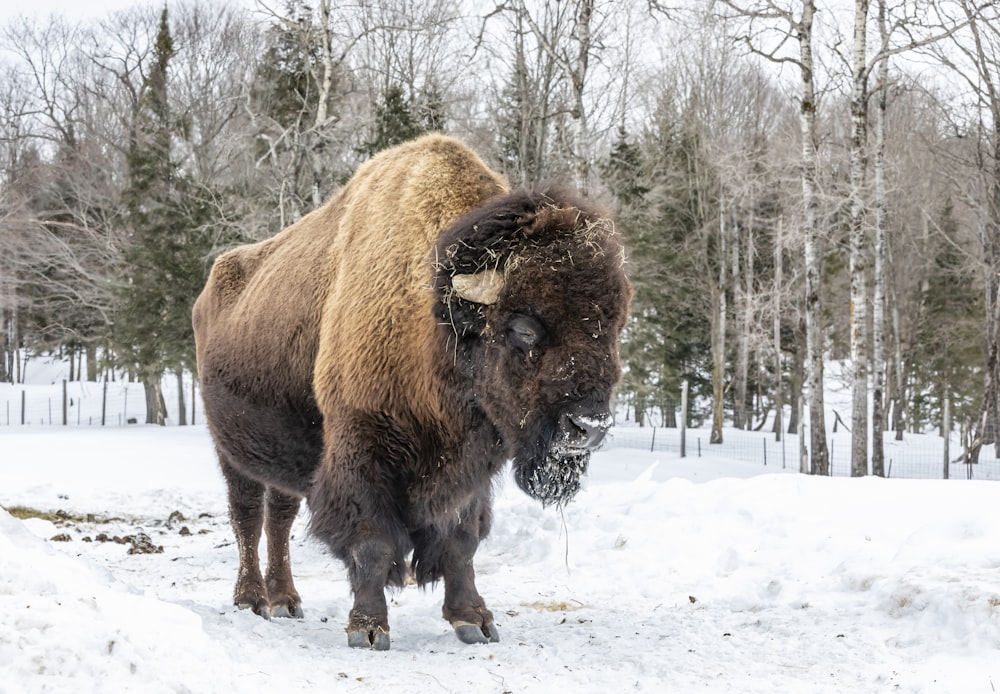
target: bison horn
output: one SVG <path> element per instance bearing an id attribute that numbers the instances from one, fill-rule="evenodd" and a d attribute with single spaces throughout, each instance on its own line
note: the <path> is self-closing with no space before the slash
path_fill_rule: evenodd
<path id="1" fill-rule="evenodd" d="M 486 270 L 475 274 L 460 274 L 452 277 L 452 285 L 457 295 L 463 299 L 477 304 L 491 305 L 495 303 L 504 287 L 504 279 L 502 273 L 496 270 Z"/>

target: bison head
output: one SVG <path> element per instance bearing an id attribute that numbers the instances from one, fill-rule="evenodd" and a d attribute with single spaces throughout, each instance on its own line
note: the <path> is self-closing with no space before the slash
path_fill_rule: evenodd
<path id="1" fill-rule="evenodd" d="M 512 459 L 516 482 L 528 494 L 546 504 L 568 502 L 578 490 L 592 450 L 600 444 L 612 422 L 610 401 L 621 372 L 617 345 L 626 317 L 631 290 L 624 269 L 624 251 L 609 216 L 558 189 L 536 193 L 521 191 L 498 196 L 457 221 L 442 234 L 437 247 L 435 268 L 436 312 L 448 358 L 473 409 L 480 411 L 498 432 L 506 454 Z"/>

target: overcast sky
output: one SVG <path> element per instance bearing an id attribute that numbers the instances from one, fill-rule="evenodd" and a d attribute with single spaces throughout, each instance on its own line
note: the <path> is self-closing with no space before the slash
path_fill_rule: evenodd
<path id="1" fill-rule="evenodd" d="M 113 11 L 135 6 L 148 5 L 162 6 L 164 0 L 0 0 L 0 23 L 4 23 L 20 14 L 42 18 L 52 15 L 60 15 L 70 19 L 79 19 L 100 18 Z M 235 4 L 255 6 L 254 0 L 229 0 Z"/>
<path id="2" fill-rule="evenodd" d="M 5 21 L 18 15 L 45 17 L 52 15 L 62 15 L 68 18 L 85 18 L 102 16 L 110 11 L 141 3 L 141 0 L 25 0 L 12 2 L 0 2 L 0 17 Z"/>

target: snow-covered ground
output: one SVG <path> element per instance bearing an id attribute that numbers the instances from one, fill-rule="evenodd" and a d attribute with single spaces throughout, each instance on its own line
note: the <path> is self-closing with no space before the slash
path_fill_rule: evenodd
<path id="1" fill-rule="evenodd" d="M 497 491 L 495 531 L 477 554 L 478 585 L 501 626 L 500 644 L 463 646 L 440 615 L 441 590 L 403 589 L 391 599 L 392 650 L 383 653 L 348 649 L 343 629 L 351 602 L 345 571 L 306 535 L 304 512 L 295 526 L 292 558 L 306 618 L 266 622 L 229 604 L 237 558 L 226 516 L 224 487 L 204 427 L 0 427 L 0 505 L 27 520 L 0 511 L 0 692 L 291 692 L 296 691 L 521 692 L 995 692 L 1000 685 L 1000 490 L 996 482 L 817 478 L 704 453 L 701 459 L 617 448 L 595 454 L 585 488 L 563 512 L 539 507 L 507 480 Z"/>

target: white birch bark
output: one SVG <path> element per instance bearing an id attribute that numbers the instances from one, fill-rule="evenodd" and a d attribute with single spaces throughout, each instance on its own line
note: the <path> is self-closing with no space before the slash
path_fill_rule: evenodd
<path id="1" fill-rule="evenodd" d="M 323 136 L 322 131 L 328 120 L 328 106 L 332 87 L 335 64 L 332 49 L 331 0 L 319 0 L 319 26 L 318 34 L 320 49 L 322 72 L 317 81 L 319 85 L 316 114 L 312 130 L 312 140 L 310 148 L 310 158 L 312 171 L 311 192 L 313 208 L 317 208 L 323 203 L 324 197 L 321 185 L 326 167 L 323 160 L 321 147 L 319 141 Z"/>
<path id="2" fill-rule="evenodd" d="M 816 110 L 812 46 L 812 30 L 815 7 L 815 0 L 803 0 L 801 17 L 796 26 L 800 48 L 800 67 L 802 82 L 800 120 L 802 140 L 802 176 L 803 214 L 802 231 L 804 240 L 805 272 L 805 307 L 806 359 L 805 363 L 806 397 L 809 416 L 810 460 L 812 474 L 829 475 L 829 454 L 826 440 L 823 383 L 823 352 L 820 289 L 820 259 L 819 254 L 820 232 L 818 228 L 817 159 L 815 141 L 815 122 Z"/>
<path id="3" fill-rule="evenodd" d="M 733 393 L 733 428 L 740 429 L 745 428 L 745 407 L 746 387 L 743 378 L 743 365 L 741 361 L 743 350 L 743 341 L 744 337 L 742 326 L 746 296 L 741 285 L 741 244 L 740 233 L 734 208 L 731 214 L 731 223 L 729 227 L 729 259 L 731 266 L 730 280 L 732 288 L 734 319 L 734 324 L 736 328 L 735 341 L 736 362 L 733 377 L 732 389 Z"/>
<path id="4" fill-rule="evenodd" d="M 851 107 L 849 272 L 851 280 L 850 305 L 850 347 L 853 373 L 852 382 L 851 476 L 865 476 L 868 471 L 867 448 L 868 420 L 867 351 L 867 254 L 864 189 L 866 164 L 867 98 L 867 21 L 869 0 L 855 0 Z"/>
<path id="5" fill-rule="evenodd" d="M 724 403 L 724 387 L 726 316 L 727 249 L 724 205 L 720 204 L 719 255 L 719 274 L 717 286 L 713 287 L 711 346 L 713 361 L 712 379 L 713 389 L 713 413 L 710 440 L 711 445 L 723 443 Z"/>
<path id="6" fill-rule="evenodd" d="M 590 56 L 595 47 L 591 28 L 596 0 L 576 0 L 575 11 L 575 24 L 572 40 L 576 53 L 572 55 L 553 42 L 552 38 L 541 29 L 523 0 L 519 0 L 514 5 L 547 55 L 558 64 L 571 87 L 572 155 L 575 185 L 582 194 L 587 196 L 590 192 L 591 133 L 588 124 L 585 94 Z"/>
<path id="7" fill-rule="evenodd" d="M 886 271 L 886 243 L 888 227 L 888 207 L 885 162 L 886 123 L 888 73 L 888 55 L 883 51 L 878 63 L 878 95 L 875 116 L 875 146 L 874 157 L 875 201 L 875 234 L 873 254 L 874 280 L 872 307 L 872 344 L 873 348 L 872 371 L 872 473 L 877 476 L 885 476 L 883 433 L 885 429 L 885 417 L 884 398 L 886 375 L 885 335 Z M 881 43 L 884 47 L 888 42 L 888 29 L 886 23 L 886 0 L 878 0 L 878 21 Z"/>
<path id="8" fill-rule="evenodd" d="M 782 369 L 781 332 L 781 301 L 782 279 L 782 230 L 783 220 L 779 218 L 775 232 L 774 249 L 774 285 L 772 317 L 773 329 L 774 368 L 775 372 L 774 383 L 774 398 L 776 414 L 774 429 L 775 440 L 781 442 L 783 433 L 783 410 Z"/>
<path id="9" fill-rule="evenodd" d="M 748 386 L 748 376 L 751 338 L 753 303 L 751 299 L 753 290 L 754 246 L 753 242 L 754 226 L 754 216 L 753 199 L 751 195 L 748 223 L 742 250 L 743 269 L 742 274 L 742 287 L 736 285 L 741 296 L 737 310 L 740 317 L 740 324 L 736 371 L 736 389 L 734 411 L 738 413 L 738 423 L 734 422 L 737 428 L 750 429 L 752 424 L 746 405 Z"/>

